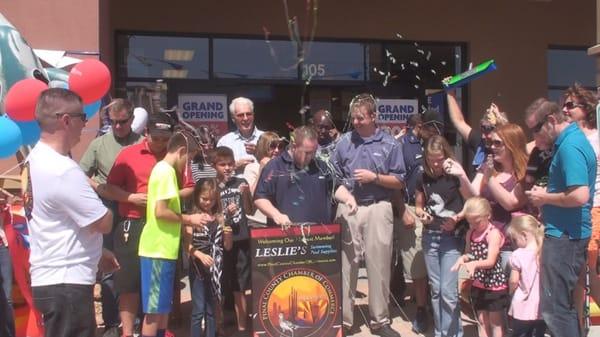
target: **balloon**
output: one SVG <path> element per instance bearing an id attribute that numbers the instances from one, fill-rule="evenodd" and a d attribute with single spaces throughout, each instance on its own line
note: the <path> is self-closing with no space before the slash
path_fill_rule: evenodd
<path id="1" fill-rule="evenodd" d="M 85 105 L 96 101 L 102 98 L 109 90 L 111 82 L 111 75 L 109 70 L 105 64 L 100 61 L 93 59 L 87 59 L 77 64 L 71 69 L 68 80 L 69 88 L 73 91 L 80 95 Z"/>
<path id="2" fill-rule="evenodd" d="M 20 129 L 22 138 L 22 145 L 35 145 L 39 139 L 41 131 L 38 122 L 35 120 L 28 122 L 16 122 L 16 123 Z"/>
<path id="3" fill-rule="evenodd" d="M 145 109 L 141 107 L 138 107 L 134 109 L 133 113 L 134 115 L 131 127 L 133 132 L 142 135 L 146 126 L 148 119 L 148 113 Z"/>
<path id="4" fill-rule="evenodd" d="M 35 119 L 35 107 L 38 99 L 42 91 L 48 89 L 48 86 L 43 82 L 32 78 L 28 78 L 16 82 L 9 90 L 5 98 L 5 112 L 15 121 L 31 121 Z"/>
<path id="5" fill-rule="evenodd" d="M 101 100 L 98 100 L 94 102 L 86 105 L 84 107 L 84 111 L 88 120 L 92 118 L 100 109 L 101 105 Z"/>
<path id="6" fill-rule="evenodd" d="M 11 156 L 15 154 L 18 150 L 22 143 L 21 131 L 16 123 L 9 118 L 5 115 L 6 116 L 0 116 L 0 158 L 6 158 Z"/>

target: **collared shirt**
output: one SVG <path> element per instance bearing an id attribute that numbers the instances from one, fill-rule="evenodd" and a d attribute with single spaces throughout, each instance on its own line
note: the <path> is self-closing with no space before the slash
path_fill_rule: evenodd
<path id="1" fill-rule="evenodd" d="M 111 169 L 118 154 L 125 147 L 139 142 L 143 139 L 140 135 L 132 131 L 128 136 L 121 140 L 118 140 L 112 132 L 108 133 L 96 138 L 91 142 L 79 163 L 81 167 L 86 174 L 90 172 L 93 174 L 92 179 L 100 184 L 106 183 L 106 179 Z"/>
<path id="2" fill-rule="evenodd" d="M 590 213 L 596 176 L 596 156 L 586 137 L 576 123 L 572 123 L 561 132 L 555 141 L 554 154 L 550 166 L 547 190 L 550 194 L 564 192 L 571 187 L 584 186 L 589 186 L 589 199 L 582 207 L 561 207 L 547 204 L 542 207 L 542 212 L 545 225 L 545 234 L 554 237 L 560 237 L 564 234 L 573 239 L 582 239 L 589 238 L 591 234 L 591 217 Z"/>
<path id="3" fill-rule="evenodd" d="M 328 223 L 332 220 L 330 200 L 334 186 L 332 172 L 328 170 L 325 163 L 319 159 L 312 160 L 307 169 L 301 170 L 296 168 L 289 153 L 285 151 L 279 156 L 269 161 L 261 173 L 255 193 L 255 199 L 267 199 L 282 213 L 286 215 L 294 222 Z M 273 226 L 273 219 L 267 218 L 267 224 Z"/>
<path id="4" fill-rule="evenodd" d="M 255 127 L 252 133 L 248 138 L 243 137 L 238 130 L 230 132 L 225 135 L 218 140 L 217 146 L 225 146 L 230 148 L 233 152 L 235 161 L 246 158 L 251 158 L 255 160 L 254 155 L 247 153 L 245 145 L 246 143 L 250 143 L 256 145 L 259 138 L 264 132 Z"/>
<path id="5" fill-rule="evenodd" d="M 356 199 L 359 203 L 366 201 L 390 200 L 392 194 L 392 190 L 378 185 L 374 183 L 360 184 L 354 179 L 354 171 L 357 169 L 366 169 L 379 174 L 395 176 L 399 181 L 404 181 L 405 169 L 401 146 L 392 136 L 378 128 L 374 135 L 367 138 L 363 138 L 354 130 L 343 135 L 337 145 L 333 158 L 333 163 L 337 171 L 341 176 L 342 180 L 345 185 L 353 194 Z"/>
<path id="6" fill-rule="evenodd" d="M 421 141 L 414 133 L 412 129 L 403 136 L 399 140 L 402 145 L 402 151 L 404 163 L 406 171 L 405 179 L 407 192 L 407 196 L 406 201 L 413 206 L 415 202 L 415 194 L 417 179 L 423 171 L 423 147 Z"/>

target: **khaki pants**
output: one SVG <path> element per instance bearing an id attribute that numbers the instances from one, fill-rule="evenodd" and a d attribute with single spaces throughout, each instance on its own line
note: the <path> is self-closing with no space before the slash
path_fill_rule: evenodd
<path id="1" fill-rule="evenodd" d="M 390 201 L 382 201 L 368 206 L 359 206 L 356 214 L 348 216 L 349 210 L 345 204 L 339 204 L 335 220 L 342 225 L 342 281 L 343 321 L 344 325 L 350 327 L 354 322 L 353 312 L 354 300 L 357 284 L 359 262 L 364 256 L 368 278 L 368 303 L 371 320 L 370 327 L 376 329 L 382 325 L 390 323 L 389 312 L 389 295 L 390 269 L 392 254 L 393 228 L 393 215 Z"/>

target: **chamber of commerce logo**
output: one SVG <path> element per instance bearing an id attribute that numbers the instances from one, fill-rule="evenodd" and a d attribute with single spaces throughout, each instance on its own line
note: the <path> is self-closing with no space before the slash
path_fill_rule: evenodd
<path id="1" fill-rule="evenodd" d="M 273 277 L 268 284 L 260 298 L 260 317 L 264 328 L 268 335 L 276 337 L 315 337 L 320 336 L 330 331 L 335 318 L 339 310 L 338 296 L 330 281 L 322 274 L 314 270 L 303 268 L 298 268 L 285 271 Z"/>

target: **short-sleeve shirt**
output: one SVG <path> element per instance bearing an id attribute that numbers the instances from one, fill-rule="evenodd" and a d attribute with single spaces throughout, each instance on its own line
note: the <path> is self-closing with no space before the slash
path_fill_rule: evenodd
<path id="1" fill-rule="evenodd" d="M 425 205 L 424 210 L 428 213 L 433 216 L 433 220 L 431 224 L 427 225 L 425 229 L 426 232 L 435 232 L 442 233 L 441 226 L 444 220 L 457 214 L 461 211 L 464 205 L 464 201 L 460 192 L 460 182 L 457 177 L 449 175 L 442 175 L 438 177 L 431 177 L 423 172 L 417 176 L 416 190 L 425 195 Z M 458 234 L 458 230 L 454 232 L 444 234 Z"/>
<path id="2" fill-rule="evenodd" d="M 111 132 L 94 139 L 90 144 L 80 161 L 80 165 L 85 173 L 92 172 L 92 179 L 100 184 L 106 183 L 108 175 L 112 167 L 119 152 L 125 147 L 139 142 L 142 138 L 139 134 L 132 132 L 122 140 L 117 140 L 113 133 Z"/>
<path id="3" fill-rule="evenodd" d="M 554 154 L 550 167 L 547 191 L 551 193 L 565 192 L 569 188 L 579 186 L 588 186 L 590 198 L 582 207 L 561 207 L 548 204 L 542 206 L 542 213 L 545 224 L 545 234 L 554 237 L 559 237 L 566 233 L 571 239 L 582 239 L 589 238 L 591 234 L 591 218 L 590 214 L 596 176 L 596 156 L 589 142 L 576 123 L 572 123 L 560 133 L 555 141 Z"/>
<path id="4" fill-rule="evenodd" d="M 400 138 L 400 142 L 402 145 L 402 151 L 404 163 L 406 171 L 405 179 L 407 192 L 407 201 L 410 205 L 414 205 L 415 201 L 415 192 L 417 180 L 423 171 L 423 147 L 419 138 L 414 133 L 412 129 Z"/>
<path id="5" fill-rule="evenodd" d="M 234 155 L 234 159 L 237 161 L 241 159 L 248 158 L 256 159 L 253 155 L 247 153 L 245 145 L 246 143 L 250 143 L 256 145 L 259 138 L 264 132 L 255 127 L 249 138 L 245 138 L 240 134 L 239 129 L 228 133 L 219 139 L 217 146 L 225 146 L 229 148 L 233 151 Z"/>
<path id="6" fill-rule="evenodd" d="M 141 234 L 139 246 L 139 256 L 177 260 L 180 241 L 181 222 L 172 222 L 157 218 L 155 212 L 157 201 L 163 200 L 168 202 L 168 208 L 177 214 L 181 214 L 181 209 L 177 179 L 177 175 L 175 169 L 165 161 L 159 161 L 153 169 L 148 182 L 148 187 L 146 217 L 146 223 Z"/>
<path id="7" fill-rule="evenodd" d="M 224 186 L 220 186 L 220 197 L 226 223 L 232 227 L 233 235 L 233 240 L 236 241 L 245 240 L 249 238 L 246 213 L 243 203 L 242 194 L 239 188 L 240 184 L 248 184 L 244 178 L 233 177 L 225 183 Z M 237 206 L 237 210 L 234 215 L 229 215 L 226 210 L 227 206 L 232 203 Z"/>
<path id="8" fill-rule="evenodd" d="M 332 191 L 334 187 L 333 174 L 327 167 L 326 163 L 316 158 L 310 163 L 306 169 L 300 170 L 296 168 L 289 153 L 286 151 L 269 161 L 260 174 L 259 181 L 255 191 L 255 199 L 267 199 L 282 213 L 288 216 L 292 222 L 330 223 L 332 219 L 331 210 L 331 201 Z M 267 217 L 267 225 L 275 226 L 273 219 Z"/>
<path id="9" fill-rule="evenodd" d="M 143 141 L 137 144 L 126 147 L 118 154 L 114 164 L 107 178 L 107 183 L 119 187 L 125 191 L 131 193 L 148 193 L 148 182 L 151 172 L 155 165 L 162 157 L 157 157 L 149 148 L 148 142 L 145 138 Z M 139 219 L 145 216 L 146 210 L 128 202 L 119 202 L 118 207 L 120 217 Z M 191 172 L 184 175 L 183 183 L 184 187 L 192 187 L 194 183 L 191 177 Z"/>
<path id="10" fill-rule="evenodd" d="M 509 315 L 516 319 L 523 320 L 537 320 L 541 319 L 541 314 L 539 309 L 540 299 L 540 273 L 537 252 L 534 250 L 523 248 L 517 248 L 511 255 L 509 262 L 512 270 L 518 271 L 520 276 L 518 286 L 514 293 L 509 311 Z"/>
<path id="11" fill-rule="evenodd" d="M 340 174 L 343 184 L 351 191 L 358 203 L 369 201 L 391 200 L 393 190 L 373 183 L 365 184 L 360 184 L 353 178 L 355 169 L 366 169 L 379 174 L 395 176 L 399 181 L 404 181 L 405 169 L 401 146 L 392 136 L 378 128 L 373 136 L 367 138 L 363 138 L 354 130 L 343 135 L 337 145 L 333 158 L 333 163 L 337 172 Z"/>
<path id="12" fill-rule="evenodd" d="M 30 268 L 32 286 L 42 286 L 68 283 L 90 285 L 95 283 L 98 263 L 102 253 L 102 234 L 91 230 L 88 226 L 99 220 L 106 214 L 107 210 L 89 184 L 86 175 L 74 160 L 57 152 L 40 140 L 29 155 L 30 174 L 32 187 L 33 205 L 32 218 L 29 224 L 31 241 Z"/>

